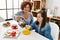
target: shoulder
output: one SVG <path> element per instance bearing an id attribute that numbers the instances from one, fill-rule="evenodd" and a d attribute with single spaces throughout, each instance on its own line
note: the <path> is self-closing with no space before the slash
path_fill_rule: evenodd
<path id="1" fill-rule="evenodd" d="M 29 14 L 30 16 L 34 16 L 33 15 L 30 11 Z"/>
<path id="2" fill-rule="evenodd" d="M 30 25 L 36 25 L 36 22 L 34 22 Z"/>
<path id="3" fill-rule="evenodd" d="M 50 25 L 47 21 L 45 25 L 47 28 L 49 26 L 50 28 Z"/>
<path id="4" fill-rule="evenodd" d="M 19 15 L 22 14 L 22 11 L 20 11 L 15 14 L 15 15 Z"/>
<path id="5" fill-rule="evenodd" d="M 47 30 L 51 29 L 50 26 L 50 24 L 48 23 L 45 24 L 45 28 L 46 30 L 49 29 Z"/>
<path id="6" fill-rule="evenodd" d="M 34 22 L 30 25 L 32 26 L 36 26 L 37 25 L 36 22 Z"/>

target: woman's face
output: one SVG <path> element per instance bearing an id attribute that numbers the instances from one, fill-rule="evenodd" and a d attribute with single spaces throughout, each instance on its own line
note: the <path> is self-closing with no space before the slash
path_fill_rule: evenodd
<path id="1" fill-rule="evenodd" d="M 30 10 L 30 9 L 29 5 L 25 5 L 27 6 L 23 9 L 24 13 L 28 13 Z"/>
<path id="2" fill-rule="evenodd" d="M 43 18 L 40 13 L 38 14 L 37 15 L 37 20 L 39 23 L 42 22 Z"/>

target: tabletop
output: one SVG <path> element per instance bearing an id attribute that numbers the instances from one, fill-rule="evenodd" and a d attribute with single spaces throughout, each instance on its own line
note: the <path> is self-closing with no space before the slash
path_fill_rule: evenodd
<path id="1" fill-rule="evenodd" d="M 1 22 L 0 23 L 0 40 L 49 40 L 49 39 L 39 34 L 34 31 L 33 32 L 32 30 L 30 35 L 24 35 L 22 32 L 23 27 L 22 29 L 15 20 L 10 20 L 12 21 L 8 21 L 12 24 L 10 25 L 14 24 L 18 25 L 19 29 L 18 27 L 18 30 L 20 33 L 18 37 L 16 38 L 5 38 L 3 34 L 9 29 L 11 29 L 11 27 L 3 27 L 3 25 L 1 25 L 7 21 Z"/>

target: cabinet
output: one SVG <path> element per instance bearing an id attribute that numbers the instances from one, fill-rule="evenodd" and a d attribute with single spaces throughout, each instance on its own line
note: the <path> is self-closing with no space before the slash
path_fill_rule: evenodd
<path id="1" fill-rule="evenodd" d="M 40 10 L 46 6 L 46 0 L 32 0 L 33 5 L 32 10 L 33 16 L 37 17 L 35 16 L 37 16 L 37 12 L 40 11 L 42 11 Z"/>

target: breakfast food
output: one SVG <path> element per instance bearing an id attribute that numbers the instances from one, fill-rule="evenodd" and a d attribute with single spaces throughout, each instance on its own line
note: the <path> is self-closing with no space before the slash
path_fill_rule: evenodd
<path id="1" fill-rule="evenodd" d="M 14 31 L 12 31 L 11 34 L 12 37 L 16 36 L 16 32 Z"/>
<path id="2" fill-rule="evenodd" d="M 6 32 L 5 36 L 6 35 L 7 36 L 11 36 L 10 33 L 11 32 Z"/>
<path id="3" fill-rule="evenodd" d="M 12 25 L 12 29 L 18 29 L 17 25 Z"/>
<path id="4" fill-rule="evenodd" d="M 23 30 L 23 32 L 24 35 L 29 35 L 30 33 L 31 32 L 27 29 Z"/>
<path id="5" fill-rule="evenodd" d="M 15 37 L 16 36 L 16 32 L 14 31 L 10 32 L 5 32 L 7 33 L 4 35 L 9 36 Z"/>
<path id="6" fill-rule="evenodd" d="M 7 22 L 2 25 L 6 27 L 10 26 L 10 22 Z"/>

